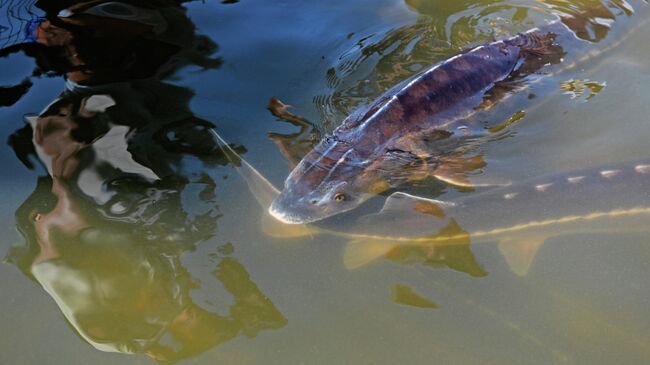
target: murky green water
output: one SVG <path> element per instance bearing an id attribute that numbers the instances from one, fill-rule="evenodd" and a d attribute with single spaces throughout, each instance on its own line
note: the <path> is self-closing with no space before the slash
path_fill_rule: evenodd
<path id="1" fill-rule="evenodd" d="M 1 139 L 11 141 L 0 152 L 3 186 L 0 237 L 6 264 L 0 266 L 1 313 L 0 364 L 130 364 L 160 362 L 247 364 L 522 364 L 641 364 L 650 361 L 649 283 L 650 259 L 648 236 L 616 220 L 614 233 L 586 232 L 547 238 L 524 277 L 514 273 L 494 241 L 475 243 L 462 252 L 415 251 L 415 259 L 388 255 L 352 271 L 345 266 L 346 237 L 316 233 L 297 239 L 272 238 L 261 229 L 262 209 L 208 132 L 211 123 L 254 166 L 279 187 L 291 168 L 288 159 L 298 159 L 312 146 L 313 136 L 332 130 L 347 115 L 420 70 L 468 48 L 538 26 L 561 15 L 587 44 L 585 51 L 613 48 L 554 75 L 548 75 L 494 109 L 499 122 L 522 110 L 503 136 L 476 147 L 487 163 L 479 177 L 488 181 L 523 181 L 547 174 L 647 158 L 650 106 L 649 25 L 642 25 L 650 12 L 645 2 L 599 1 L 440 1 L 268 2 L 247 0 L 233 4 L 190 2 L 178 6 L 152 1 L 149 10 L 114 5 L 103 10 L 114 15 L 55 16 L 67 6 L 49 3 L 50 26 L 40 40 L 51 45 L 26 44 L 20 27 L 44 12 L 27 3 L 2 3 L 2 86 L 17 85 L 28 78 L 32 84 L 21 98 L 18 87 L 3 95 Z M 297 135 L 299 128 L 275 117 L 266 109 L 271 96 L 293 106 L 291 111 L 316 124 Z M 640 206 L 649 206 L 650 185 L 589 198 L 596 202 L 606 195 L 609 201 L 638 199 Z M 455 201 L 475 194 L 437 184 L 433 198 Z M 557 198 L 539 213 L 553 217 L 573 208 Z M 475 218 L 487 224 L 504 220 L 477 204 Z M 540 219 L 531 206 L 512 215 L 527 222 Z M 136 19 L 114 19 L 121 10 L 141 15 Z"/>

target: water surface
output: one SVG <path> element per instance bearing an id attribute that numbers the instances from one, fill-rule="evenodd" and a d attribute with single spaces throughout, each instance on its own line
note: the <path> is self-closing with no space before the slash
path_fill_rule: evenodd
<path id="1" fill-rule="evenodd" d="M 325 234 L 290 240 L 268 237 L 261 228 L 262 209 L 206 131 L 213 125 L 253 165 L 279 187 L 291 168 L 290 160 L 307 152 L 316 137 L 334 129 L 345 116 L 425 67 L 478 44 L 526 30 L 562 15 L 590 49 L 616 48 L 535 83 L 521 96 L 506 100 L 497 122 L 520 110 L 526 115 L 508 128 L 504 136 L 476 148 L 487 162 L 480 178 L 519 182 L 546 174 L 646 158 L 650 107 L 648 26 L 637 27 L 648 13 L 644 2 L 446 1 L 265 2 L 248 0 L 229 4 L 189 2 L 177 6 L 156 1 L 149 24 L 163 30 L 121 29 L 114 24 L 82 24 L 66 28 L 79 42 L 78 56 L 91 72 L 75 69 L 74 52 L 53 53 L 17 45 L 26 41 L 18 29 L 28 19 L 46 14 L 34 4 L 2 4 L 2 86 L 33 84 L 2 107 L 2 139 L 12 141 L 0 151 L 3 187 L 1 240 L 7 263 L 0 266 L 4 334 L 0 339 L 0 364 L 132 364 L 159 362 L 259 364 L 407 363 L 412 364 L 605 363 L 638 364 L 650 360 L 648 237 L 635 232 L 599 233 L 552 237 L 540 250 L 526 277 L 513 274 L 494 243 L 471 245 L 472 266 L 450 266 L 443 258 L 433 262 L 380 260 L 351 272 L 342 264 L 346 239 Z M 298 127 L 275 118 L 266 108 L 271 96 L 294 106 L 291 110 L 314 124 L 296 140 Z M 454 199 L 473 193 L 438 185 L 418 188 L 438 199 Z M 23 117 L 40 115 L 42 140 L 36 142 Z M 287 140 L 291 148 L 283 155 L 276 142 Z M 54 5 L 47 15 L 52 20 L 63 7 Z M 115 105 L 99 97 L 110 94 Z M 88 87 L 70 86 L 66 79 Z"/>

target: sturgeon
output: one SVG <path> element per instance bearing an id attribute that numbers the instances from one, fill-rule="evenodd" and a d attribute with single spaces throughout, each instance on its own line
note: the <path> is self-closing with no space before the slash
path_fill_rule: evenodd
<path id="1" fill-rule="evenodd" d="M 351 244 L 347 245 L 344 257 L 345 266 L 350 269 L 362 266 L 379 257 L 394 255 L 405 247 L 428 248 L 434 250 L 445 247 L 490 242 L 496 242 L 512 271 L 519 275 L 527 274 L 537 251 L 548 238 L 579 234 L 620 234 L 635 233 L 647 236 L 650 232 L 650 160 L 625 162 L 539 177 L 523 183 L 469 195 L 450 202 L 433 200 L 398 192 L 390 195 L 381 211 L 362 217 L 354 226 L 342 227 L 330 234 L 344 235 L 350 233 Z M 402 235 L 391 234 L 398 227 Z"/>
<path id="2" fill-rule="evenodd" d="M 395 261 L 410 260 L 404 256 L 416 254 L 425 262 L 433 260 L 474 276 L 485 276 L 486 272 L 475 262 L 469 244 L 496 242 L 511 270 L 518 275 L 525 275 L 531 266 L 537 251 L 547 239 L 575 234 L 618 233 L 633 233 L 650 234 L 650 159 L 624 162 L 538 177 L 518 184 L 465 195 L 458 199 L 448 202 L 416 196 L 401 192 L 392 193 L 378 212 L 364 215 L 355 220 L 340 220 L 333 225 L 322 222 L 307 224 L 284 224 L 269 214 L 268 207 L 281 192 L 252 166 L 244 160 L 213 130 L 219 144 L 247 184 L 248 188 L 265 212 L 262 220 L 264 232 L 272 237 L 287 239 L 324 234 L 348 241 L 344 254 L 344 266 L 349 269 L 356 269 L 382 257 Z"/>
<path id="3" fill-rule="evenodd" d="M 339 127 L 319 142 L 298 164 L 286 179 L 281 193 L 271 204 L 268 211 L 275 219 L 288 224 L 302 224 L 317 221 L 355 208 L 374 195 L 384 194 L 409 182 L 431 176 L 451 185 L 472 186 L 467 177 L 467 171 L 479 169 L 486 164 L 480 157 L 467 158 L 459 157 L 458 150 L 468 143 L 468 139 L 484 135 L 485 128 L 474 130 L 458 129 L 474 115 L 493 106 L 501 98 L 518 89 L 530 74 L 552 74 L 554 65 L 564 63 L 570 67 L 590 56 L 612 47 L 603 47 L 597 52 L 583 52 L 590 43 L 579 39 L 560 20 L 509 38 L 492 42 L 475 48 L 430 67 L 414 77 L 391 89 L 366 108 L 346 118 Z M 567 53 L 563 47 L 571 48 L 573 57 L 567 60 Z"/>

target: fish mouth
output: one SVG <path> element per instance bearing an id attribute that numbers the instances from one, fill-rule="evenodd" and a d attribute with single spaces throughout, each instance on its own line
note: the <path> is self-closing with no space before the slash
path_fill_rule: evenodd
<path id="1" fill-rule="evenodd" d="M 292 200 L 287 198 L 286 196 L 280 195 L 272 203 L 268 209 L 268 213 L 274 218 L 279 221 L 286 224 L 306 224 L 321 220 L 330 216 L 326 211 L 319 209 L 317 205 L 312 205 L 300 204 L 304 199 Z"/>
<path id="2" fill-rule="evenodd" d="M 280 208 L 276 202 L 274 201 L 268 210 L 269 214 L 274 218 L 279 221 L 285 224 L 305 224 L 313 222 L 319 220 L 320 218 L 298 215 L 300 214 L 293 214 L 285 210 Z"/>

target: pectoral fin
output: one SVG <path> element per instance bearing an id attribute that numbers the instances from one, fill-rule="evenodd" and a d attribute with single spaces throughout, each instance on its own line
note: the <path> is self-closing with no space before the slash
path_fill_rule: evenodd
<path id="1" fill-rule="evenodd" d="M 377 237 L 395 237 L 395 228 L 399 227 L 398 232 L 404 233 L 408 237 L 421 237 L 438 235 L 451 221 L 446 211 L 454 204 L 415 196 L 401 192 L 397 192 L 388 197 L 383 207 L 379 212 L 365 215 L 355 220 L 351 228 L 352 232 L 370 232 Z"/>
<path id="2" fill-rule="evenodd" d="M 392 211 L 413 211 L 426 214 L 429 213 L 432 215 L 441 217 L 444 216 L 444 209 L 455 205 L 454 203 L 421 197 L 402 192 L 395 192 L 387 198 L 380 212 L 381 213 L 386 213 Z"/>
<path id="3" fill-rule="evenodd" d="M 487 163 L 483 160 L 482 156 L 474 156 L 472 157 L 445 157 L 440 159 L 439 164 L 433 172 L 432 175 L 436 178 L 451 185 L 462 188 L 489 187 L 507 186 L 512 183 L 509 181 L 488 181 L 484 179 L 474 177 L 470 180 L 469 172 L 477 170 L 485 167 Z"/>
<path id="4" fill-rule="evenodd" d="M 404 263 L 412 263 L 415 256 L 415 262 L 426 262 L 438 259 L 443 263 L 447 259 L 451 259 L 449 267 L 456 270 L 462 271 L 474 276 L 485 276 L 485 272 L 476 264 L 469 248 L 470 241 L 469 234 L 463 230 L 454 219 L 448 220 L 428 217 L 430 224 L 434 226 L 435 233 L 424 236 L 396 237 L 389 237 L 383 238 L 379 237 L 359 238 L 350 241 L 344 250 L 344 265 L 347 269 L 352 270 L 364 266 L 381 257 L 385 257 L 389 260 Z M 439 251 L 444 254 L 440 257 L 429 255 Z M 403 224 L 392 225 L 392 227 L 403 227 Z M 446 226 L 440 227 L 441 222 L 447 222 Z M 468 254 L 471 259 L 467 260 Z M 463 247 L 467 250 L 465 254 Z M 445 257 L 445 252 L 449 257 Z M 475 267 L 480 268 L 475 271 Z"/>
<path id="5" fill-rule="evenodd" d="M 537 252 L 546 239 L 546 237 L 540 236 L 530 236 L 526 237 L 510 238 L 501 241 L 498 246 L 500 251 L 504 257 L 511 270 L 518 276 L 524 276 L 528 273 Z"/>
<path id="6" fill-rule="evenodd" d="M 473 186 L 468 177 L 467 172 L 475 170 L 484 167 L 486 164 L 481 155 L 473 157 L 466 158 L 460 157 L 449 157 L 441 158 L 439 164 L 433 172 L 433 176 L 442 181 L 455 186 L 468 188 Z"/>
<path id="7" fill-rule="evenodd" d="M 483 277 L 488 274 L 477 261 L 473 253 L 470 248 L 471 241 L 470 234 L 461 228 L 456 221 L 452 218 L 447 226 L 441 230 L 436 236 L 429 237 L 428 241 L 419 241 L 417 245 L 403 245 L 392 250 L 385 255 L 386 259 L 393 262 L 410 265 L 415 264 L 421 264 L 433 267 L 445 266 L 453 270 L 465 273 L 474 277 Z"/>

